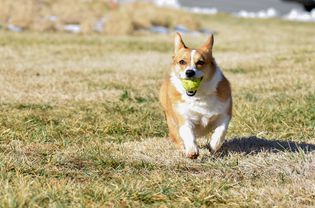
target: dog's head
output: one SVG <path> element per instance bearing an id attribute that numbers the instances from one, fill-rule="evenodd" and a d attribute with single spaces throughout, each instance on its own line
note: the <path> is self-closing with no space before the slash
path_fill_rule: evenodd
<path id="1" fill-rule="evenodd" d="M 173 59 L 173 65 L 172 69 L 174 74 L 180 79 L 202 79 L 202 82 L 211 79 L 214 74 L 215 70 L 215 63 L 214 59 L 212 55 L 212 49 L 214 41 L 213 35 L 210 36 L 205 44 L 199 48 L 194 49 L 192 48 L 188 48 L 183 41 L 181 35 L 178 33 L 176 33 L 175 38 L 175 49 Z M 187 92 L 188 95 L 193 95 L 197 92 Z"/>

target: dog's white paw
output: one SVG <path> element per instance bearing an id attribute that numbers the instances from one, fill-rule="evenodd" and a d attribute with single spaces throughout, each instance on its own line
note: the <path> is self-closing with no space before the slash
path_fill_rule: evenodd
<path id="1" fill-rule="evenodd" d="M 185 149 L 186 157 L 187 157 L 191 159 L 196 159 L 199 155 L 199 150 L 197 146 L 198 145 L 193 144 L 195 145 L 192 145 L 190 146 Z"/>
<path id="2" fill-rule="evenodd" d="M 212 152 L 216 152 L 221 148 L 222 144 L 223 143 L 215 143 L 211 142 L 213 143 L 210 142 L 210 144 L 208 146 L 211 151 Z"/>

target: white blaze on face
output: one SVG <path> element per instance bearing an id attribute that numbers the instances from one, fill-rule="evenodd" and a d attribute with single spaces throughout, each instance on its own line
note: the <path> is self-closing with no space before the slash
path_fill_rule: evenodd
<path id="1" fill-rule="evenodd" d="M 194 57 L 195 57 L 197 52 L 196 50 L 192 50 L 190 54 L 190 64 L 186 67 L 185 71 L 180 74 L 180 77 L 186 78 L 186 74 L 184 73 L 188 70 L 192 70 L 195 71 L 196 75 L 195 74 L 195 78 L 203 77 L 204 73 L 202 71 L 198 70 L 197 69 L 194 61 Z"/>
<path id="2" fill-rule="evenodd" d="M 195 68 L 194 57 L 196 53 L 196 50 L 192 50 L 191 53 L 191 61 L 190 66 L 193 68 Z"/>
<path id="3" fill-rule="evenodd" d="M 186 79 L 187 79 L 186 72 L 187 70 L 191 70 L 195 71 L 196 75 L 193 77 L 198 78 L 205 76 L 204 75 L 204 74 L 201 70 L 197 70 L 194 60 L 195 60 L 194 57 L 196 56 L 197 52 L 196 50 L 192 50 L 190 53 L 190 62 L 184 70 L 185 71 L 180 71 L 181 70 L 179 65 L 176 69 L 176 70 L 181 72 L 179 72 L 179 78 Z"/>

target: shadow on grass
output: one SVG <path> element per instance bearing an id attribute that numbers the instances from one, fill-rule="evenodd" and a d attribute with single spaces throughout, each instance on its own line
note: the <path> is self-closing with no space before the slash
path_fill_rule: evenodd
<path id="1" fill-rule="evenodd" d="M 253 154 L 265 151 L 270 152 L 276 153 L 277 152 L 296 152 L 303 151 L 307 153 L 315 151 L 315 145 L 313 144 L 306 143 L 302 142 L 301 143 L 297 142 L 281 140 L 268 140 L 263 138 L 259 138 L 255 136 L 249 136 L 251 137 L 235 138 L 233 139 L 225 142 L 223 145 L 222 149 L 223 153 L 232 152 L 242 153 L 249 154 Z"/>

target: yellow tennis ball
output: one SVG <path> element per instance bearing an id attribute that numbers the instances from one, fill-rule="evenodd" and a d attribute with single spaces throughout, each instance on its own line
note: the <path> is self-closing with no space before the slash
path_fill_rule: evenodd
<path id="1" fill-rule="evenodd" d="M 199 87 L 201 83 L 202 78 L 198 78 L 196 79 L 181 79 L 181 82 L 183 86 L 186 91 L 196 91 Z"/>

